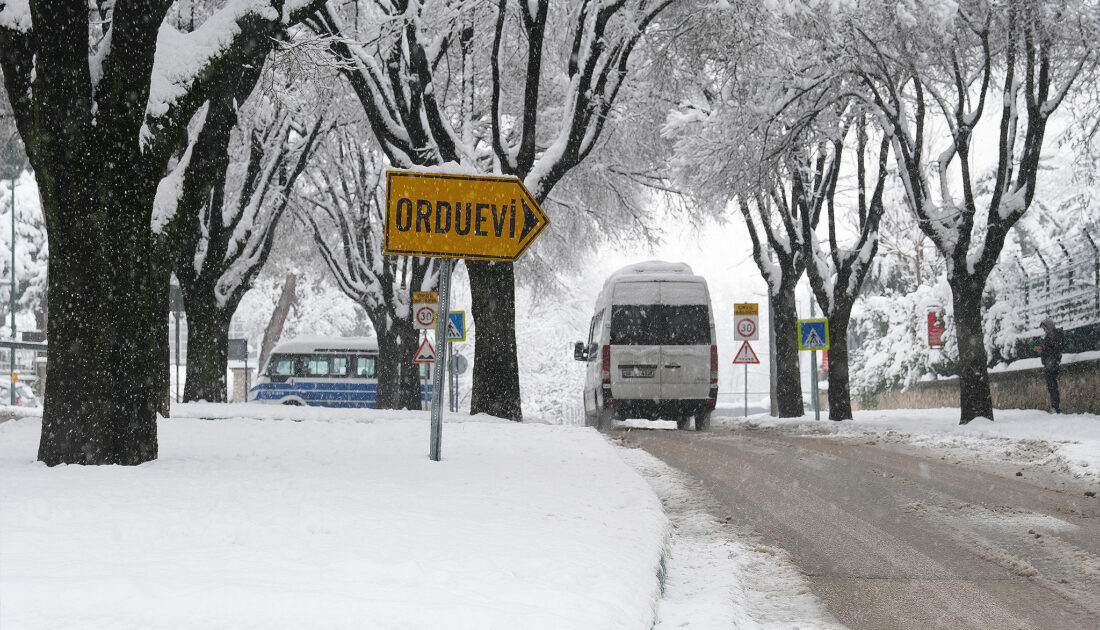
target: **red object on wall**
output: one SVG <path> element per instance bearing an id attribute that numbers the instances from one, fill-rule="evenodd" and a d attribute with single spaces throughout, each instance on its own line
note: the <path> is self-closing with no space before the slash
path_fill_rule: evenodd
<path id="1" fill-rule="evenodd" d="M 934 310 L 928 311 L 928 342 L 930 347 L 944 347 L 943 335 L 945 331 L 945 323 L 940 311 Z"/>
<path id="2" fill-rule="evenodd" d="M 822 350 L 822 356 L 821 367 L 822 371 L 828 372 L 829 368 L 828 350 Z"/>

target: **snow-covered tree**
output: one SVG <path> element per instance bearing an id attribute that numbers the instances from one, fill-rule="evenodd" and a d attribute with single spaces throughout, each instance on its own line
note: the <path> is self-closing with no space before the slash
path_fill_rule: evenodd
<path id="1" fill-rule="evenodd" d="M 255 45 L 268 41 L 318 8 L 322 0 L 230 0 L 186 34 L 165 21 L 174 3 L 124 0 L 92 4 L 43 0 L 0 0 L 0 67 L 17 124 L 40 187 L 50 250 L 48 335 L 50 368 L 38 458 L 47 464 L 137 464 L 157 457 L 156 415 L 167 389 L 168 280 L 175 258 L 165 228 L 171 220 L 154 225 L 154 201 L 160 181 L 171 171 L 176 150 L 188 138 L 188 127 L 201 128 L 211 92 L 227 71 L 241 64 Z"/>
<path id="2" fill-rule="evenodd" d="M 1018 0 L 1000 3 L 977 0 L 951 2 L 925 1 L 860 8 L 847 16 L 843 49 L 853 92 L 875 107 L 888 134 L 909 206 L 918 220 L 918 225 L 946 260 L 948 281 L 952 289 L 958 348 L 962 424 L 978 417 L 993 417 L 981 307 L 986 283 L 999 258 L 1010 230 L 1029 208 L 1034 197 L 1048 121 L 1078 82 L 1095 80 L 1097 17 L 1095 3 L 1072 0 L 1053 2 Z M 993 148 L 996 161 L 987 195 L 978 188 L 983 174 L 980 150 Z"/>
<path id="3" fill-rule="evenodd" d="M 15 266 L 16 320 L 18 329 L 37 328 L 45 323 L 47 272 L 49 254 L 45 227 L 40 205 L 38 187 L 32 174 L 24 170 L 15 180 L 0 180 L 0 278 L 11 279 L 11 269 L 12 183 L 15 187 Z M 0 313 L 10 326 L 10 312 L 9 287 L 5 286 L 0 291 Z"/>
<path id="4" fill-rule="evenodd" d="M 498 3 L 391 0 L 326 10 L 313 26 L 320 33 L 333 36 L 331 50 L 359 99 L 376 138 L 392 167 L 454 163 L 486 173 L 502 173 L 520 178 L 541 204 L 556 185 L 598 147 L 624 84 L 630 76 L 632 57 L 647 30 L 673 0 L 570 1 L 564 2 L 503 0 Z M 466 261 L 471 280 L 473 316 L 481 333 L 476 337 L 471 412 L 522 419 L 515 330 L 515 282 L 513 265 L 499 262 Z"/>
<path id="5" fill-rule="evenodd" d="M 297 216 L 312 235 L 323 258 L 342 291 L 365 310 L 373 325 L 379 345 L 377 407 L 395 409 L 420 409 L 420 378 L 412 360 L 418 348 L 419 336 L 412 319 L 413 292 L 434 290 L 438 283 L 439 262 L 432 258 L 382 255 L 385 216 L 384 163 L 381 156 L 369 146 L 363 146 L 362 134 L 346 125 L 333 134 L 333 142 L 325 149 L 317 165 L 308 171 L 300 195 L 302 202 Z"/>
<path id="6" fill-rule="evenodd" d="M 668 115 L 663 132 L 676 143 L 678 181 L 698 203 L 718 215 L 737 207 L 748 228 L 755 263 L 769 288 L 769 310 L 775 330 L 775 403 L 779 417 L 796 417 L 804 414 L 799 363 L 795 289 L 806 268 L 802 216 L 815 228 L 834 175 L 830 161 L 808 158 L 814 135 L 804 131 L 803 112 L 784 103 L 794 66 L 802 62 L 801 48 L 781 19 L 733 5 L 716 5 L 696 16 L 694 27 L 673 49 L 687 70 L 679 69 L 684 95 Z"/>
<path id="7" fill-rule="evenodd" d="M 863 297 L 853 310 L 850 329 L 852 348 L 851 394 L 865 405 L 872 404 L 876 395 L 890 389 L 903 389 L 923 380 L 956 376 L 958 355 L 954 319 L 951 309 L 951 291 L 944 278 L 933 284 L 920 286 L 910 292 Z M 933 310 L 943 312 L 945 328 L 943 347 L 929 347 L 927 335 L 927 313 Z"/>
<path id="8" fill-rule="evenodd" d="M 259 89 L 247 101 L 249 87 L 256 85 L 263 62 L 261 58 L 251 76 L 209 101 L 204 128 L 187 150 L 192 154 L 183 172 L 183 185 L 179 187 L 178 212 L 181 244 L 175 271 L 183 296 L 188 325 L 188 359 L 184 401 L 224 402 L 227 398 L 226 374 L 230 323 L 241 299 L 268 259 L 278 224 L 290 202 L 290 194 L 312 151 L 322 137 L 323 117 L 306 107 L 296 111 Z"/>
<path id="9" fill-rule="evenodd" d="M 884 210 L 883 197 L 888 174 L 889 138 L 882 136 L 877 152 L 872 146 L 868 156 L 868 120 L 864 112 L 854 112 L 855 123 L 844 126 L 836 138 L 818 145 L 817 172 L 824 182 L 820 187 L 823 202 L 801 214 L 802 242 L 805 249 L 806 270 L 810 286 L 829 323 L 830 336 L 828 381 L 829 413 L 830 420 L 844 420 L 853 418 L 849 386 L 849 363 L 848 330 L 852 308 L 860 292 L 877 250 L 879 225 Z M 856 190 L 855 200 L 848 195 L 837 196 L 837 185 L 846 144 L 852 141 L 854 134 L 855 146 L 851 152 L 855 162 L 855 173 L 850 176 Z M 813 226 L 817 222 L 810 212 L 819 212 L 826 211 L 827 248 L 819 240 Z M 855 242 L 846 242 L 838 232 L 848 227 L 841 222 L 850 220 L 854 213 Z M 872 159 L 873 169 L 868 169 L 868 157 Z"/>

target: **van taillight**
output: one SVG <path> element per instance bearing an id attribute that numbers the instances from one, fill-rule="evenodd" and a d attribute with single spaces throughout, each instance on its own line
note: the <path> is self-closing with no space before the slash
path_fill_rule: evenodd
<path id="1" fill-rule="evenodd" d="M 716 385 L 718 382 L 718 373 L 719 369 L 717 345 L 712 345 L 710 354 L 711 358 L 711 385 Z"/>
<path id="2" fill-rule="evenodd" d="M 610 385 L 611 381 L 611 365 L 610 346 L 606 345 L 602 346 L 601 359 L 602 363 L 601 372 L 601 380 L 603 385 Z"/>

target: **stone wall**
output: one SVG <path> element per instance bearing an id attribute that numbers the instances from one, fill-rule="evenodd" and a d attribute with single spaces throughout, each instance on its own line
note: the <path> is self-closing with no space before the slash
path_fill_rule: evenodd
<path id="1" fill-rule="evenodd" d="M 1042 368 L 989 373 L 994 408 L 1005 409 L 1051 409 Z M 868 405 L 860 405 L 860 401 L 853 399 L 855 408 L 879 409 L 959 407 L 959 388 L 957 378 L 943 380 L 919 382 L 904 390 L 889 390 L 881 393 Z M 1062 411 L 1066 413 L 1085 413 L 1100 414 L 1100 360 L 1074 362 L 1062 365 L 1059 380 Z"/>

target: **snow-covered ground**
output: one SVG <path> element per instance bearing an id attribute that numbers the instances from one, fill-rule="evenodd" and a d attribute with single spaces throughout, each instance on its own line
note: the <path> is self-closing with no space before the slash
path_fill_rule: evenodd
<path id="1" fill-rule="evenodd" d="M 877 410 L 855 411 L 853 421 L 835 422 L 827 421 L 827 412 L 822 413 L 822 420 L 815 421 L 812 413 L 797 419 L 779 419 L 764 415 L 751 415 L 747 418 L 736 417 L 733 408 L 717 411 L 731 417 L 715 417 L 715 426 L 738 424 L 770 427 L 803 434 L 845 437 L 875 436 L 888 443 L 901 443 L 949 453 L 957 459 L 981 463 L 1013 464 L 1037 467 L 1048 472 L 1095 484 L 1100 483 L 1100 416 L 1085 414 L 1053 414 L 1038 410 L 995 410 L 995 420 L 977 419 L 965 425 L 959 425 L 959 408 L 908 410 Z"/>
<path id="2" fill-rule="evenodd" d="M 176 405 L 173 419 L 160 421 L 160 459 L 138 467 L 62 467 L 50 469 L 34 461 L 41 422 L 35 415 L 0 423 L 0 629 L 201 628 L 658 628 L 838 628 L 782 550 L 765 546 L 722 516 L 714 501 L 695 483 L 642 451 L 616 447 L 592 429 L 544 424 L 516 424 L 485 417 L 449 416 L 443 430 L 443 462 L 428 460 L 428 413 L 229 405 Z M 716 426 L 745 423 L 830 438 L 867 436 L 950 452 L 960 459 L 1002 461 L 1016 457 L 1095 485 L 1100 467 L 1100 416 L 1056 416 L 1034 411 L 1001 411 L 996 420 L 957 425 L 957 410 L 858 412 L 855 422 L 717 418 Z"/>
<path id="3" fill-rule="evenodd" d="M 728 533 L 710 531 L 714 520 L 671 471 L 645 454 L 614 447 L 593 429 L 454 416 L 444 424 L 441 462 L 430 462 L 427 413 L 229 405 L 175 405 L 173 418 L 159 422 L 159 460 L 137 467 L 47 467 L 34 461 L 41 424 L 35 415 L 0 423 L 0 629 L 215 628 L 444 628 L 649 629 L 660 618 L 662 628 L 709 628 L 755 618 L 782 628 L 791 608 L 799 618 L 817 619 L 818 607 L 777 550 L 746 547 Z M 624 457 L 653 482 L 655 491 Z M 670 596 L 661 600 L 663 578 Z M 667 517 L 657 494 L 670 506 Z"/>

